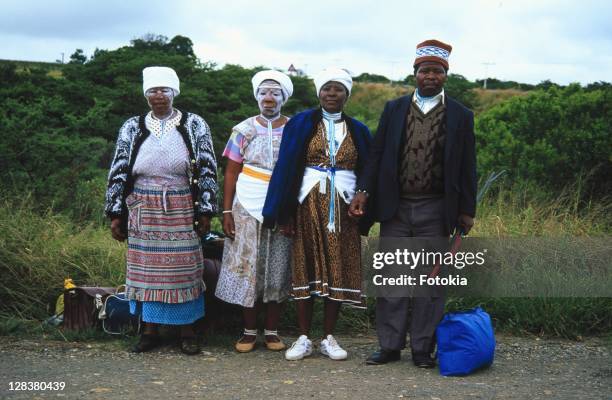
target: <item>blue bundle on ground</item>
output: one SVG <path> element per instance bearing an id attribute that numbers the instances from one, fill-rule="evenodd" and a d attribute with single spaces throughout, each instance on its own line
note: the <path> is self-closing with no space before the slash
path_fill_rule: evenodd
<path id="1" fill-rule="evenodd" d="M 437 355 L 439 362 L 440 373 L 445 376 L 460 375 L 466 375 L 477 369 L 491 365 L 493 361 L 496 343 L 490 316 L 482 308 L 478 307 L 468 311 L 449 313 L 445 315 L 436 330 L 437 344 Z"/>

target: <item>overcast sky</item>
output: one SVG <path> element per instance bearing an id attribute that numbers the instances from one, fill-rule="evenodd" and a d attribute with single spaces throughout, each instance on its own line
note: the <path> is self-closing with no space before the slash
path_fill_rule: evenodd
<path id="1" fill-rule="evenodd" d="M 548 79 L 558 83 L 612 81 L 612 1 L 497 0 L 415 1 L 411 0 L 343 1 L 320 0 L 298 1 L 254 1 L 226 0 L 204 1 L 109 0 L 103 1 L 6 1 L 2 0 L 0 9 L 0 58 L 54 62 L 65 52 L 65 60 L 79 47 L 90 56 L 95 48 L 113 49 L 129 44 L 130 40 L 148 33 L 162 34 L 168 37 L 183 35 L 192 39 L 196 55 L 203 61 L 212 61 L 219 64 L 234 63 L 249 67 L 258 65 L 286 69 L 291 63 L 311 74 L 328 65 L 342 66 L 357 74 L 364 72 L 381 74 L 395 79 L 402 78 L 411 73 L 415 47 L 421 40 L 435 38 L 453 45 L 450 61 L 451 72 L 461 74 L 472 80 L 487 76 L 533 84 Z"/>

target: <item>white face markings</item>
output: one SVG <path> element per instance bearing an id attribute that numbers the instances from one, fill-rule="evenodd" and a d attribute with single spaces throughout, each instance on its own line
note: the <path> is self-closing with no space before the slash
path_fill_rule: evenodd
<path id="1" fill-rule="evenodd" d="M 147 100 L 149 107 L 153 108 L 152 100 L 160 93 L 169 103 L 169 108 L 171 109 L 173 105 L 173 101 L 175 94 L 173 89 L 168 87 L 156 87 L 148 89 L 145 93 L 145 96 Z"/>
<path id="2" fill-rule="evenodd" d="M 274 117 L 280 114 L 281 109 L 284 99 L 283 93 L 280 85 L 276 82 L 267 80 L 263 82 L 258 88 L 256 97 L 261 114 L 267 117 Z"/>
<path id="3" fill-rule="evenodd" d="M 165 96 L 169 98 L 174 97 L 174 92 L 172 88 L 166 87 L 155 87 L 147 90 L 145 94 L 148 97 L 153 96 L 159 92 L 160 92 Z"/>

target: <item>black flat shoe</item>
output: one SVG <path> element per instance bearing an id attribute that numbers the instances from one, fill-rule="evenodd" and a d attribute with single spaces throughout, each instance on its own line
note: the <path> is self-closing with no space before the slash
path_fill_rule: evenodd
<path id="1" fill-rule="evenodd" d="M 181 351 L 182 352 L 187 355 L 194 355 L 199 354 L 201 350 L 199 342 L 197 336 L 190 336 L 188 337 L 181 337 L 179 346 Z"/>
<path id="2" fill-rule="evenodd" d="M 159 346 L 161 342 L 160 337 L 155 334 L 141 334 L 139 341 L 129 350 L 133 353 L 140 353 L 147 352 Z"/>
<path id="3" fill-rule="evenodd" d="M 426 354 L 413 354 L 412 357 L 413 363 L 416 367 L 421 368 L 434 368 L 436 364 L 434 359 L 432 358 L 430 354 L 424 353 Z"/>
<path id="4" fill-rule="evenodd" d="M 385 364 L 390 362 L 399 361 L 401 357 L 401 353 L 400 350 L 388 350 L 380 349 L 372 354 L 366 361 L 366 365 L 380 365 Z"/>

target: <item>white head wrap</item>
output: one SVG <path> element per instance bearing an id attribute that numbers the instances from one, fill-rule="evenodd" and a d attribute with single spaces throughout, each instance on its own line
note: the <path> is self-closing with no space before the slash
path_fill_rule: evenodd
<path id="1" fill-rule="evenodd" d="M 341 83 L 347 90 L 349 97 L 351 92 L 353 82 L 351 77 L 349 73 L 344 69 L 336 67 L 331 67 L 323 70 L 315 76 L 314 81 L 317 93 L 316 93 L 319 98 L 320 91 L 323 86 L 328 82 L 332 81 Z"/>
<path id="2" fill-rule="evenodd" d="M 159 66 L 153 66 L 151 67 L 147 67 L 143 69 L 143 91 L 146 95 L 147 90 L 156 87 L 167 87 L 172 88 L 176 97 L 180 92 L 180 84 L 179 79 L 176 73 L 172 68 Z"/>
<path id="3" fill-rule="evenodd" d="M 291 79 L 285 74 L 279 71 L 273 70 L 265 70 L 257 73 L 253 76 L 252 80 L 253 90 L 253 94 L 257 100 L 257 91 L 262 82 L 266 80 L 272 80 L 278 82 L 280 85 L 283 93 L 284 101 L 285 103 L 293 93 L 293 85 Z"/>

